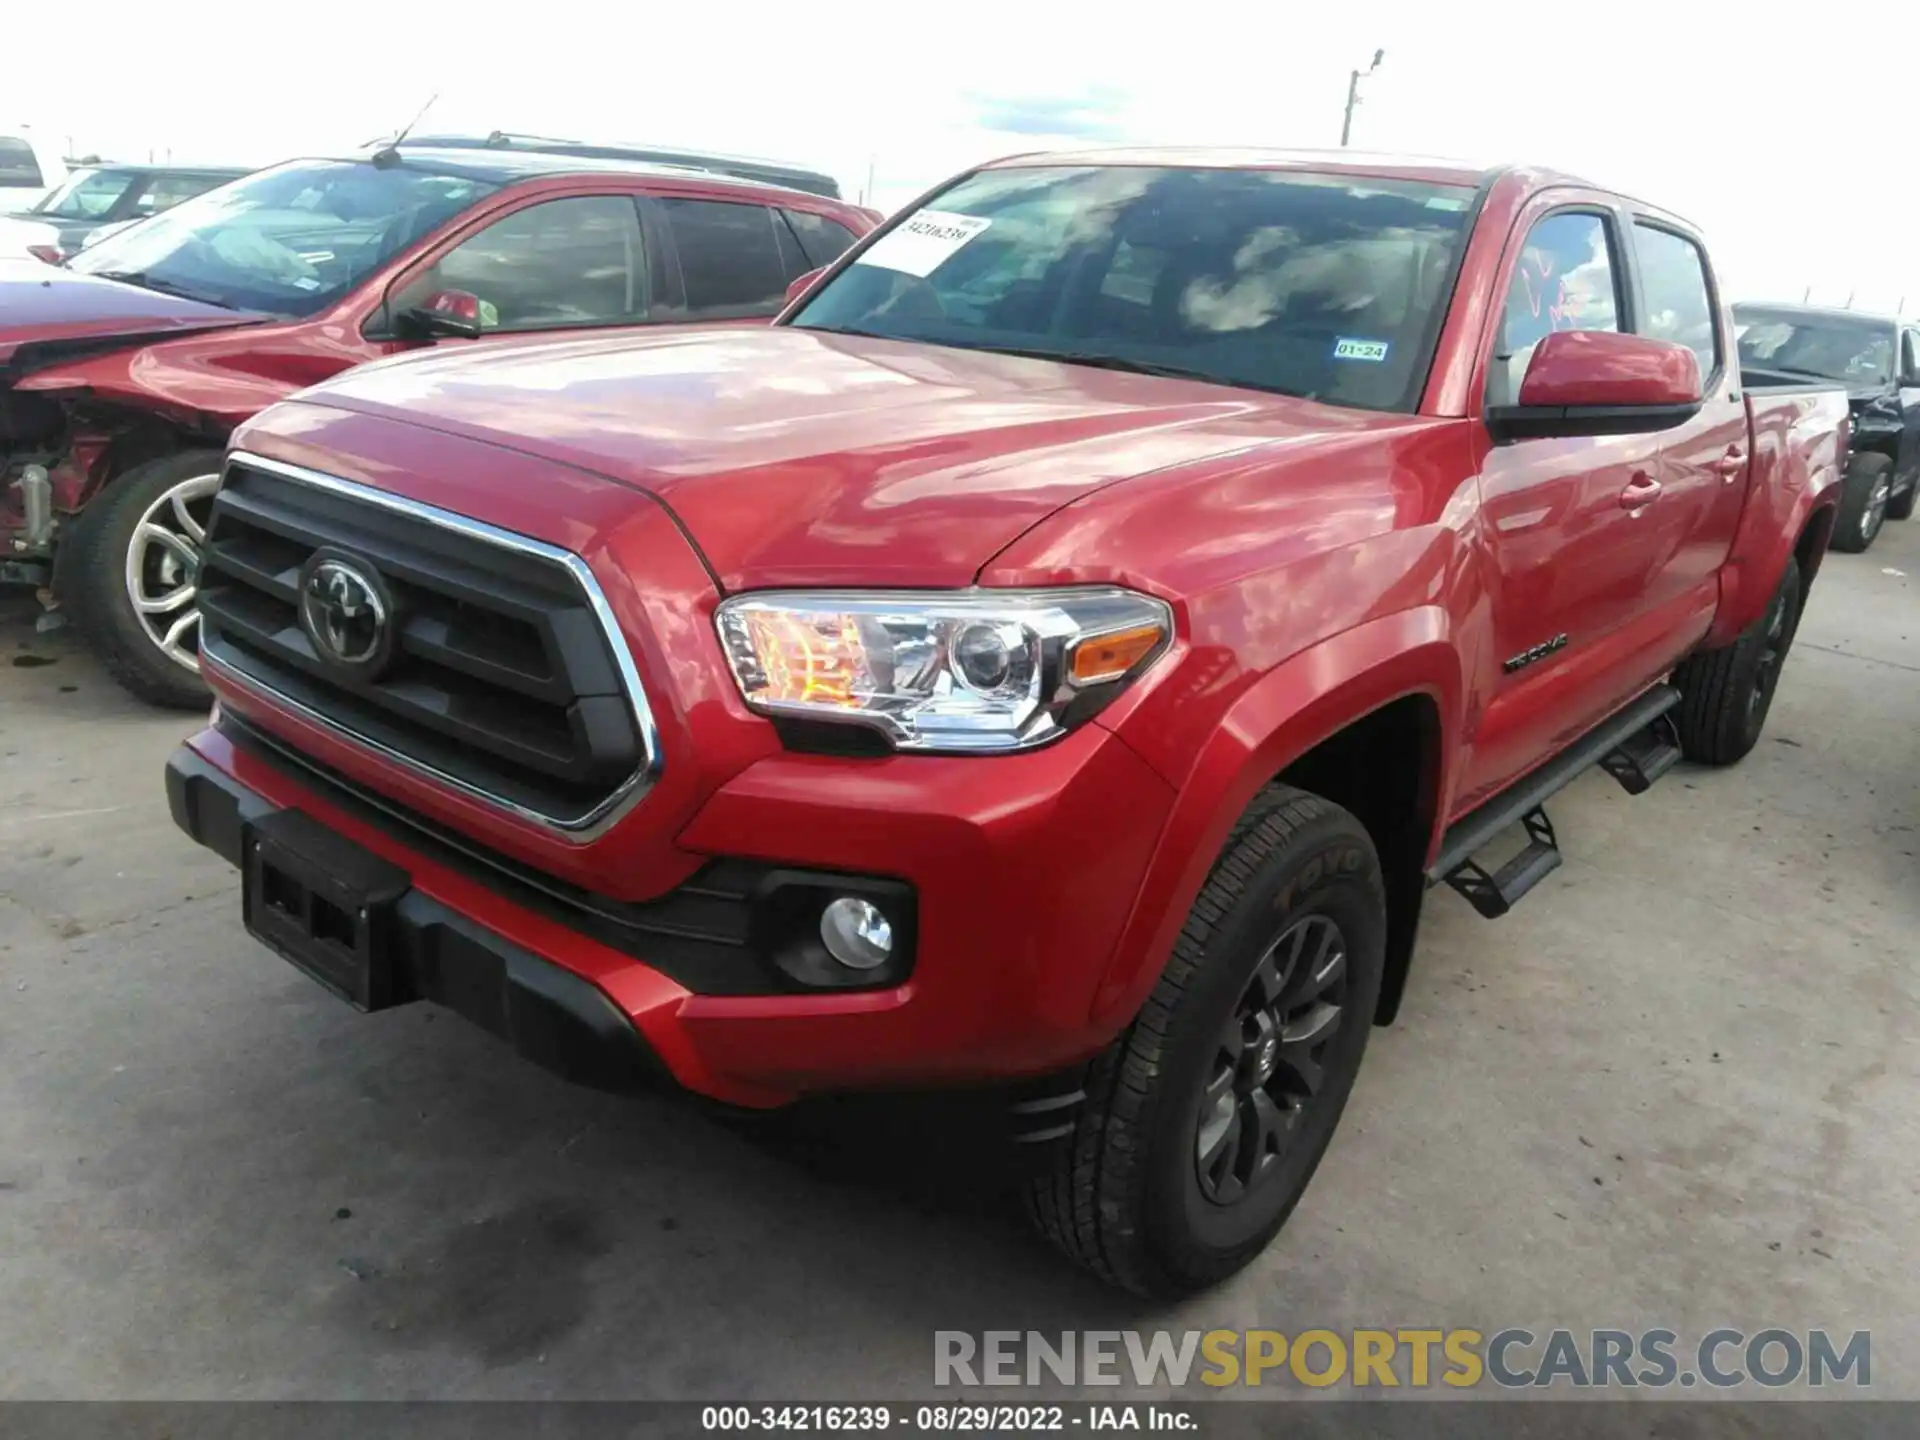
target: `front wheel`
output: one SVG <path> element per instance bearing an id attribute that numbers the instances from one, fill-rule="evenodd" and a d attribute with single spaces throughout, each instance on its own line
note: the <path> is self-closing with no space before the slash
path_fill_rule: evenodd
<path id="1" fill-rule="evenodd" d="M 196 450 L 177 454 L 134 467 L 108 485 L 81 522 L 80 553 L 67 559 L 65 588 L 83 632 L 113 678 L 133 694 L 154 704 L 183 709 L 203 709 L 209 701 L 199 671 L 198 578 L 202 546 L 223 460 L 218 451 Z"/>
<path id="2" fill-rule="evenodd" d="M 1829 547 L 1836 551 L 1856 554 L 1866 551 L 1880 532 L 1888 512 L 1892 488 L 1893 462 L 1887 455 L 1864 451 L 1849 458 L 1843 482 L 1840 505 Z"/>
<path id="3" fill-rule="evenodd" d="M 1269 1243 L 1299 1202 L 1333 1134 L 1363 1056 L 1381 986 L 1386 922 L 1383 878 L 1372 840 L 1350 813 L 1316 796 L 1278 784 L 1268 787 L 1241 819 L 1189 915 L 1164 974 L 1133 1024 L 1089 1068 L 1085 1106 L 1053 1170 L 1033 1180 L 1027 1202 L 1038 1228 L 1073 1260 L 1111 1282 L 1148 1297 L 1180 1296 L 1220 1281 L 1246 1265 Z"/>

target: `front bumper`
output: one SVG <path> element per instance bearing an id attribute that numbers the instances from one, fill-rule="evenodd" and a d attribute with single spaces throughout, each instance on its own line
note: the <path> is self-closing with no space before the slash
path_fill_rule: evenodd
<path id="1" fill-rule="evenodd" d="M 658 1086 L 668 1073 L 629 1019 L 594 985 L 475 923 L 416 888 L 400 898 L 394 915 L 403 941 L 398 945 L 408 994 L 448 1008 L 508 1042 L 519 1055 L 567 1079 L 599 1089 L 627 1092 Z M 187 746 L 180 746 L 166 764 L 166 791 L 174 822 L 193 839 L 239 868 L 250 826 L 280 807 L 232 778 Z"/>
<path id="2" fill-rule="evenodd" d="M 432 829 L 282 749 L 256 743 L 230 723 L 197 734 L 168 761 L 167 786 L 175 822 L 196 841 L 238 864 L 250 825 L 275 809 L 294 808 L 406 872 L 412 884 L 398 907 L 411 991 L 480 1023 L 533 1061 L 575 1081 L 623 1091 L 664 1079 L 724 1103 L 767 1108 L 815 1093 L 1001 1082 L 1048 1074 L 1097 1052 L 1112 1036 L 1091 1019 L 1095 999 L 1172 800 L 1170 788 L 1121 742 L 1093 724 L 1032 755 L 975 760 L 846 761 L 782 754 L 750 766 L 712 794 L 675 839 L 691 861 L 896 877 L 916 894 L 918 932 L 910 973 L 890 988 L 843 991 L 742 985 L 724 975 L 665 895 L 667 922 L 649 932 L 610 934 L 594 914 L 448 832 Z"/>

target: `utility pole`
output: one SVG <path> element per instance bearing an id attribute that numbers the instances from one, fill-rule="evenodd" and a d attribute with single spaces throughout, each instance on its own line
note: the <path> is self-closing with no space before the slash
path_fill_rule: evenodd
<path id="1" fill-rule="evenodd" d="M 1384 57 L 1384 49 L 1376 49 L 1372 62 L 1365 72 L 1356 69 L 1351 72 L 1349 88 L 1343 120 L 1340 144 L 1343 148 L 1348 146 L 1354 109 L 1360 103 L 1359 86 L 1361 80 L 1377 71 Z"/>
<path id="2" fill-rule="evenodd" d="M 875 173 L 877 165 L 877 155 L 870 155 L 865 186 L 861 193 L 860 204 L 865 205 L 869 204 L 875 183 Z"/>

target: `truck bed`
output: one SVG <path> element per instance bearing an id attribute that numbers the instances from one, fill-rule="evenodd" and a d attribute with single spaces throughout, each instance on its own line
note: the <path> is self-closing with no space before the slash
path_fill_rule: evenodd
<path id="1" fill-rule="evenodd" d="M 1781 394 L 1830 390 L 1846 393 L 1846 387 L 1838 382 L 1798 376 L 1789 373 L 1742 366 L 1740 373 L 1741 385 L 1748 394 Z"/>

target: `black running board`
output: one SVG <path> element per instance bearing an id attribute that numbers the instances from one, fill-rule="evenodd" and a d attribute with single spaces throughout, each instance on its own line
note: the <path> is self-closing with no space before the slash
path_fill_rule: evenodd
<path id="1" fill-rule="evenodd" d="M 1678 761 L 1681 752 L 1669 713 L 1680 701 L 1679 691 L 1665 684 L 1654 688 L 1542 766 L 1456 822 L 1445 835 L 1440 853 L 1427 875 L 1429 885 L 1445 881 L 1487 918 L 1498 918 L 1561 864 L 1562 856 L 1543 803 L 1597 763 L 1632 794 L 1642 793 Z M 1496 872 L 1474 861 L 1475 854 L 1516 823 L 1524 825 L 1528 844 Z"/>

